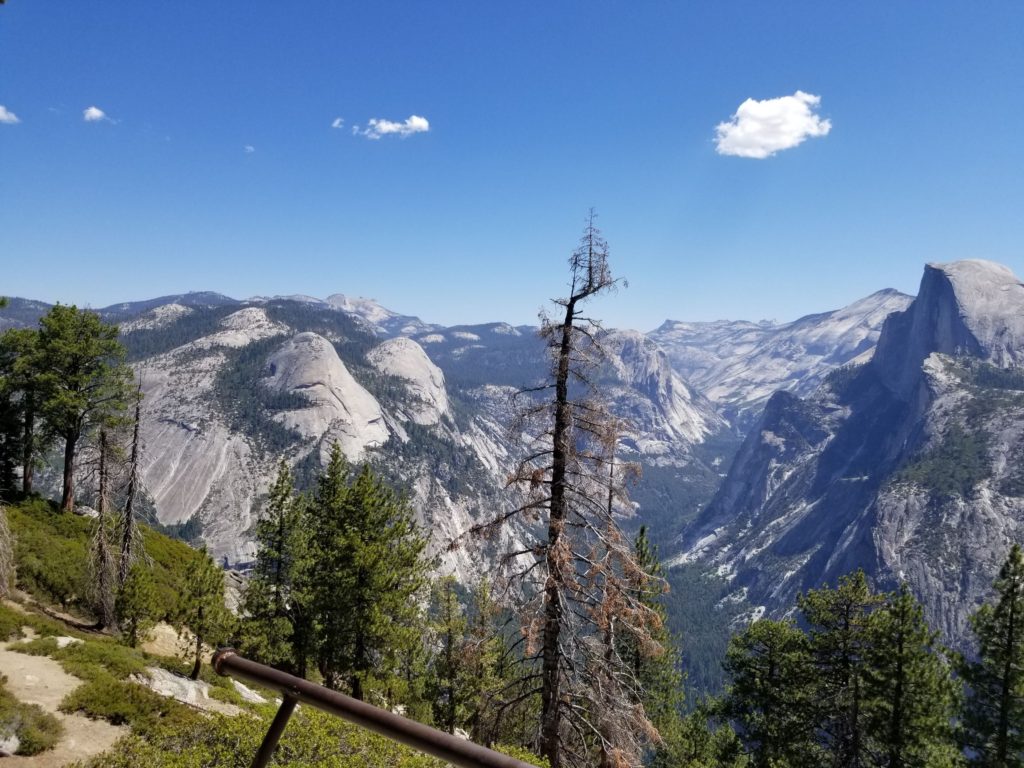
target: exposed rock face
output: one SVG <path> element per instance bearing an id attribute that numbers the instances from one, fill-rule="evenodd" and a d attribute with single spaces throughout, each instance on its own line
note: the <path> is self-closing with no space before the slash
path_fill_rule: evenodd
<path id="1" fill-rule="evenodd" d="M 350 460 L 357 461 L 362 458 L 366 449 L 382 445 L 389 436 L 382 409 L 376 399 L 353 378 L 328 340 L 312 332 L 305 332 L 296 335 L 284 343 L 268 360 L 269 376 L 260 382 L 271 390 L 302 395 L 309 403 L 308 407 L 280 412 L 273 417 L 288 428 L 296 431 L 303 437 L 318 440 L 325 438 L 324 449 L 337 442 Z"/>
<path id="2" fill-rule="evenodd" d="M 607 397 L 616 404 L 618 411 L 629 418 L 634 428 L 631 438 L 639 454 L 651 457 L 671 457 L 680 447 L 700 443 L 708 436 L 728 428 L 725 420 L 719 416 L 710 402 L 690 387 L 670 366 L 666 353 L 653 341 L 637 331 L 612 331 L 603 341 L 609 356 L 608 363 L 614 375 L 609 383 Z"/>
<path id="3" fill-rule="evenodd" d="M 141 330 L 148 330 L 160 328 L 167 326 L 184 316 L 190 314 L 193 310 L 186 306 L 174 303 L 157 307 L 137 319 L 124 323 L 121 327 L 121 331 L 125 333 Z"/>
<path id="4" fill-rule="evenodd" d="M 449 405 L 443 372 L 431 362 L 421 346 L 410 338 L 398 337 L 384 342 L 369 352 L 367 356 L 370 363 L 383 373 L 400 378 L 405 382 L 408 398 L 404 411 L 412 421 L 422 425 L 436 424 L 448 413 Z"/>
<path id="5" fill-rule="evenodd" d="M 913 298 L 892 290 L 882 290 L 837 311 L 807 316 L 786 324 L 721 321 L 710 323 L 686 323 L 668 321 L 649 335 L 665 349 L 676 370 L 724 411 L 724 415 L 745 425 L 751 422 L 775 391 L 784 390 L 803 396 L 811 393 L 831 370 L 841 365 L 861 363 L 870 358 L 886 317 L 907 307 Z"/>
<path id="6" fill-rule="evenodd" d="M 206 543 L 216 555 L 227 555 L 231 560 L 248 559 L 253 551 L 242 533 L 253 523 L 257 499 L 268 483 L 263 467 L 246 437 L 232 432 L 225 420 L 211 405 L 215 377 L 226 359 L 214 348 L 207 356 L 198 357 L 187 347 L 149 360 L 141 372 L 144 396 L 144 414 L 141 433 L 143 443 L 142 472 L 146 487 L 153 499 L 160 523 L 179 524 L 195 517 L 202 523 Z"/>
<path id="7" fill-rule="evenodd" d="M 257 307 L 247 307 L 227 316 L 221 323 L 222 330 L 194 341 L 191 345 L 193 350 L 208 349 L 215 347 L 240 348 L 259 340 L 289 333 L 289 326 L 271 321 L 264 309 Z"/>
<path id="8" fill-rule="evenodd" d="M 1024 287 L 1003 266 L 974 261 L 928 266 L 914 304 L 886 320 L 874 359 L 857 370 L 838 372 L 806 400 L 782 392 L 773 396 L 746 440 L 718 494 L 683 537 L 683 557 L 717 564 L 752 601 L 774 612 L 787 611 L 798 592 L 830 581 L 861 566 L 885 589 L 905 579 L 925 605 L 931 620 L 955 643 L 964 636 L 967 615 L 986 594 L 1009 545 L 1024 532 L 1024 487 L 1016 459 L 1024 445 L 1024 377 L 1017 372 L 1024 346 Z"/>

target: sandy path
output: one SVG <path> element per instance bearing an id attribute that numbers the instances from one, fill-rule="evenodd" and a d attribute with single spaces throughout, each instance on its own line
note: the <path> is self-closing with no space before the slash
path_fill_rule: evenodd
<path id="1" fill-rule="evenodd" d="M 58 718 L 64 726 L 64 736 L 53 749 L 32 757 L 17 756 L 1 759 L 2 766 L 34 766 L 38 768 L 54 768 L 90 758 L 109 749 L 117 740 L 128 733 L 128 728 L 114 726 L 104 721 L 92 720 L 81 715 L 60 713 L 57 707 L 66 694 L 78 687 L 83 681 L 66 673 L 58 662 L 48 657 L 27 655 L 8 650 L 8 643 L 0 643 L 0 670 L 7 678 L 7 688 L 19 701 L 38 705 Z"/>

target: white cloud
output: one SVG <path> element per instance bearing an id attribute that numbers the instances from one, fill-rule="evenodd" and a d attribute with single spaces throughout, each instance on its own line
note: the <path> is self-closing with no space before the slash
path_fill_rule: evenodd
<path id="1" fill-rule="evenodd" d="M 16 124 L 21 122 L 17 115 L 7 109 L 4 105 L 0 105 L 0 124 Z"/>
<path id="2" fill-rule="evenodd" d="M 85 122 L 91 122 L 112 121 L 103 110 L 95 106 L 91 106 L 83 110 L 83 118 Z"/>
<path id="3" fill-rule="evenodd" d="M 353 127 L 353 134 L 362 135 L 373 140 L 377 140 L 386 135 L 398 135 L 404 138 L 414 134 L 429 131 L 430 126 L 427 119 L 413 114 L 403 122 L 396 122 L 383 119 L 370 119 L 365 129 L 360 129 L 359 125 Z"/>
<path id="4" fill-rule="evenodd" d="M 246 154 L 251 154 L 255 152 L 256 151 L 254 146 L 252 145 L 245 145 L 243 149 Z"/>
<path id="5" fill-rule="evenodd" d="M 337 117 L 332 121 L 331 126 L 334 129 L 339 129 L 343 127 L 344 123 L 344 118 L 340 117 Z"/>
<path id="6" fill-rule="evenodd" d="M 716 149 L 718 154 L 760 159 L 770 157 L 779 151 L 797 146 L 809 137 L 827 136 L 831 129 L 831 121 L 820 117 L 814 111 L 821 102 L 820 96 L 809 94 L 798 90 L 795 94 L 772 99 L 758 100 L 748 98 L 738 108 L 730 120 L 719 124 L 716 128 Z"/>

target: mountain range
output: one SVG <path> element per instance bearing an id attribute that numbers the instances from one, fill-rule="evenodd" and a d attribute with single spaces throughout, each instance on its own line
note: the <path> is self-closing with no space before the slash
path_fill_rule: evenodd
<path id="1" fill-rule="evenodd" d="M 644 468 L 627 525 L 647 524 L 669 563 L 701 562 L 729 580 L 730 599 L 746 598 L 755 615 L 784 613 L 798 592 L 861 566 L 882 585 L 908 580 L 948 636 L 960 636 L 969 607 L 978 601 L 1021 518 L 1024 469 L 1018 462 L 1024 415 L 1016 370 L 1024 351 L 1024 289 L 1008 270 L 990 262 L 967 261 L 926 267 L 918 298 L 884 289 L 843 308 L 786 323 L 734 321 L 695 323 L 669 320 L 653 331 L 609 330 L 602 339 L 608 356 L 599 374 L 600 389 L 631 426 L 622 450 Z M 237 300 L 215 293 L 190 293 L 104 307 L 101 316 L 117 324 L 144 385 L 144 478 L 157 518 L 233 563 L 252 558 L 251 529 L 281 457 L 295 467 L 301 483 L 309 484 L 335 441 L 352 462 L 370 461 L 408 493 L 447 568 L 468 579 L 515 538 L 449 550 L 448 542 L 515 499 L 504 487 L 522 442 L 510 432 L 511 394 L 544 378 L 549 358 L 535 327 L 496 323 L 444 327 L 339 293 L 325 298 L 278 296 Z M 48 305 L 16 298 L 0 314 L 0 328 L 32 324 Z"/>

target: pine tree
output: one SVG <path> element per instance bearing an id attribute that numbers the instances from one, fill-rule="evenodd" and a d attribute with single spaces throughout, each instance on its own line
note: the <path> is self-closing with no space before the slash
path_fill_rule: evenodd
<path id="1" fill-rule="evenodd" d="M 972 764 L 989 768 L 1017 768 L 1024 765 L 1024 553 L 1016 543 L 1011 549 L 994 585 L 997 598 L 994 604 L 984 604 L 971 618 L 971 625 L 978 647 L 978 660 L 963 662 L 961 671 L 968 693 L 962 720 L 964 741 Z"/>
<path id="2" fill-rule="evenodd" d="M 467 726 L 472 740 L 484 744 L 521 741 L 522 731 L 517 724 L 510 724 L 504 716 L 518 695 L 519 687 L 514 677 L 514 669 L 518 660 L 516 652 L 524 639 L 516 632 L 517 638 L 509 640 L 505 635 L 513 617 L 503 615 L 502 607 L 494 599 L 490 581 L 485 577 L 472 589 L 469 609 L 467 638 L 462 650 L 469 684 L 467 695 Z"/>
<path id="3" fill-rule="evenodd" d="M 867 728 L 872 734 L 871 743 L 877 745 L 873 763 L 888 768 L 908 768 L 912 766 L 948 766 L 957 764 L 958 753 L 952 726 L 958 702 L 956 686 L 951 678 L 949 667 L 940 654 L 936 632 L 932 631 L 925 621 L 922 608 L 904 583 L 898 592 L 887 597 L 884 605 L 871 616 L 869 629 L 874 638 L 866 653 L 865 697 L 867 712 Z"/>
<path id="4" fill-rule="evenodd" d="M 130 392 L 131 371 L 124 362 L 126 353 L 118 338 L 118 327 L 104 323 L 96 313 L 58 304 L 41 319 L 38 340 L 38 380 L 42 396 L 40 408 L 50 431 L 64 441 L 64 464 L 61 509 L 68 512 L 73 510 L 75 497 L 75 471 L 77 452 L 81 438 L 99 424 L 124 408 Z"/>
<path id="5" fill-rule="evenodd" d="M 306 598 L 300 587 L 300 565 L 307 548 L 309 535 L 305 510 L 305 499 L 295 493 L 293 476 L 286 462 L 282 460 L 274 483 L 270 490 L 268 505 L 255 527 L 256 561 L 244 594 L 242 611 L 246 618 L 242 628 L 244 651 L 254 660 L 280 667 L 300 676 L 305 676 L 311 631 Z"/>
<path id="6" fill-rule="evenodd" d="M 136 562 L 131 568 L 127 578 L 117 591 L 115 606 L 115 616 L 123 641 L 131 647 L 136 647 L 140 641 L 144 640 L 149 630 L 154 624 L 160 607 L 155 582 L 150 568 L 142 562 Z"/>
<path id="7" fill-rule="evenodd" d="M 309 510 L 311 531 L 308 566 L 303 578 L 309 592 L 316 628 L 316 656 L 326 685 L 337 688 L 346 683 L 353 697 L 363 700 L 371 687 L 386 688 L 390 679 L 397 673 L 404 653 L 421 641 L 422 610 L 419 604 L 420 593 L 426 585 L 430 564 L 425 555 L 427 543 L 416 522 L 412 508 L 365 465 L 352 482 L 347 482 L 347 464 L 338 445 L 334 445 L 327 469 L 320 478 Z"/>
<path id="8" fill-rule="evenodd" d="M 738 734 L 752 760 L 753 768 L 792 768 L 825 765 L 823 757 L 816 745 L 814 732 L 815 674 L 808 638 L 789 621 L 759 620 L 731 639 L 724 665 L 732 680 L 722 706 L 723 714 L 738 725 Z"/>
<path id="9" fill-rule="evenodd" d="M 182 628 L 191 632 L 191 638 L 183 632 L 186 652 L 193 653 L 194 663 L 190 677 L 194 680 L 198 678 L 201 669 L 203 644 L 215 646 L 230 636 L 232 628 L 232 618 L 225 605 L 224 590 L 224 573 L 203 549 L 200 556 L 187 575 L 180 594 L 178 621 Z"/>
<path id="10" fill-rule="evenodd" d="M 467 700 L 471 698 L 468 662 L 464 649 L 468 642 L 468 625 L 464 611 L 455 589 L 456 583 L 454 576 L 446 576 L 434 583 L 431 596 L 431 644 L 432 656 L 429 672 L 430 676 L 429 691 L 433 709 L 433 719 L 436 726 L 452 733 L 467 720 Z"/>
<path id="11" fill-rule="evenodd" d="M 26 496 L 32 493 L 35 464 L 39 453 L 46 448 L 46 437 L 37 423 L 41 397 L 39 376 L 41 363 L 39 355 L 39 332 L 33 329 L 11 329 L 0 335 L 0 494 L 6 486 L 8 493 L 14 489 L 13 478 L 13 467 L 21 467 L 21 493 Z"/>
<path id="12" fill-rule="evenodd" d="M 656 548 L 650 543 L 645 526 L 641 526 L 634 542 L 635 561 L 638 567 L 652 578 L 639 586 L 638 598 L 658 619 L 651 622 L 651 637 L 663 651 L 657 654 L 645 653 L 630 635 L 620 636 L 620 653 L 630 666 L 642 692 L 644 710 L 661 736 L 648 763 L 655 768 L 666 768 L 678 764 L 678 754 L 684 743 L 683 714 L 685 707 L 681 652 L 677 642 L 668 629 L 667 614 L 662 599 L 666 586 Z"/>
<path id="13" fill-rule="evenodd" d="M 869 711 L 865 681 L 874 639 L 871 630 L 871 614 L 881 605 L 882 597 L 872 592 L 862 571 L 840 578 L 837 588 L 812 590 L 798 600 L 798 605 L 809 626 L 810 649 L 817 685 L 816 698 L 820 708 L 818 720 L 820 742 L 829 754 L 829 762 L 841 768 L 856 768 L 870 764 L 870 755 L 878 750 L 867 722 Z"/>

